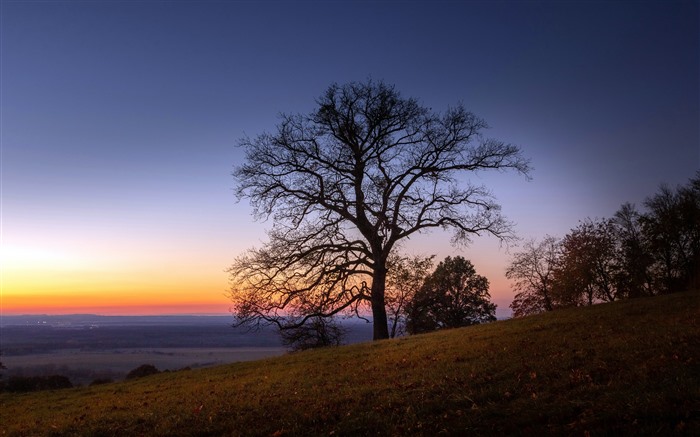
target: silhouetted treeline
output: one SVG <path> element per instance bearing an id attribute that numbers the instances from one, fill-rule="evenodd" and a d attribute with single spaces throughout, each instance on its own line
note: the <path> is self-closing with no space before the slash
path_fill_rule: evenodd
<path id="1" fill-rule="evenodd" d="M 11 377 L 0 383 L 0 391 L 15 392 L 27 392 L 45 390 L 51 390 L 67 388 L 72 388 L 73 386 L 68 377 L 57 375 L 51 375 L 49 376 L 15 377 Z"/>
<path id="2" fill-rule="evenodd" d="M 70 388 L 74 386 L 71 382 L 70 378 L 64 375 L 52 374 L 53 375 L 35 376 L 13 376 L 4 381 L 0 381 L 0 391 L 19 393 Z M 130 371 L 126 376 L 127 380 L 148 376 L 161 373 L 155 366 L 148 364 L 144 364 Z M 110 383 L 115 379 L 103 377 L 94 379 L 90 385 L 96 385 Z"/>
<path id="3" fill-rule="evenodd" d="M 87 362 L 79 366 L 49 364 L 39 364 L 28 366 L 11 366 L 3 372 L 5 374 L 0 378 L 0 382 L 13 378 L 48 377 L 54 375 L 66 376 L 75 386 L 86 385 L 92 381 L 100 379 L 119 380 L 124 378 L 125 372 L 116 370 L 106 369 L 92 369 Z"/>
<path id="4" fill-rule="evenodd" d="M 512 280 L 517 293 L 511 306 L 515 317 L 571 306 L 591 305 L 595 303 L 696 289 L 700 286 L 700 170 L 687 184 L 673 189 L 663 185 L 656 194 L 645 200 L 642 212 L 630 203 L 624 203 L 611 219 L 586 219 L 561 239 L 547 236 L 540 242 L 532 240 L 525 243 L 523 250 L 515 254 L 506 272 L 507 277 Z"/>

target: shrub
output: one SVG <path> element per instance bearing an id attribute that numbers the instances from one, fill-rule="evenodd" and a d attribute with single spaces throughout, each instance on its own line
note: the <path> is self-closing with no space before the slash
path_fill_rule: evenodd
<path id="1" fill-rule="evenodd" d="M 105 384 L 112 383 L 115 381 L 111 378 L 95 378 L 89 385 L 92 386 Z"/>
<path id="2" fill-rule="evenodd" d="M 161 372 L 154 366 L 149 364 L 144 364 L 132 370 L 127 374 L 126 379 L 130 379 L 139 378 L 156 374 Z"/>
<path id="3" fill-rule="evenodd" d="M 280 333 L 283 345 L 289 347 L 294 351 L 298 351 L 323 347 L 333 346 L 337 346 L 341 344 L 346 331 L 333 318 L 315 317 L 308 320 L 306 323 L 299 326 L 289 327 L 280 330 Z"/>

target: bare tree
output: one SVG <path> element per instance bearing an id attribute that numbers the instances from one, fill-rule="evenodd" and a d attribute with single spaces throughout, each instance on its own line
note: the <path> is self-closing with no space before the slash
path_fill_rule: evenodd
<path id="1" fill-rule="evenodd" d="M 237 324 L 273 323 L 280 327 L 299 325 L 314 317 L 328 317 L 341 312 L 354 311 L 369 303 L 373 320 L 374 339 L 389 338 L 385 291 L 389 258 L 399 243 L 416 234 L 438 228 L 455 230 L 454 243 L 468 243 L 472 235 L 491 234 L 503 240 L 511 237 L 511 224 L 500 215 L 500 208 L 487 188 L 467 181 L 467 175 L 484 170 L 513 170 L 528 175 L 529 164 L 516 146 L 482 136 L 486 123 L 459 105 L 440 114 L 420 105 L 415 99 L 404 98 L 391 85 L 370 81 L 331 86 L 317 101 L 317 109 L 307 115 L 282 115 L 276 131 L 240 141 L 246 149 L 246 162 L 235 170 L 238 197 L 250 199 L 256 217 L 274 220 L 268 243 L 239 257 L 230 268 L 232 308 Z"/>
<path id="2" fill-rule="evenodd" d="M 534 240 L 527 241 L 524 245 L 522 250 L 514 255 L 506 271 L 506 277 L 514 282 L 513 286 L 517 293 L 511 305 L 514 317 L 554 310 L 555 305 L 554 276 L 560 254 L 560 242 L 555 237 L 547 236 L 539 244 Z"/>
<path id="3" fill-rule="evenodd" d="M 323 347 L 340 346 L 347 331 L 333 318 L 316 317 L 311 319 L 306 323 L 302 325 L 287 329 L 281 330 L 282 343 L 294 351 L 299 351 Z"/>

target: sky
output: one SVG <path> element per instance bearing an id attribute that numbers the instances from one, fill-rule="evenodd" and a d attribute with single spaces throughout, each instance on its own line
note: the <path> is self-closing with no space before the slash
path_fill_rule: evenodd
<path id="1" fill-rule="evenodd" d="M 308 113 L 329 84 L 372 79 L 383 80 L 437 112 L 460 103 L 489 123 L 488 136 L 518 145 L 534 167 L 531 180 L 509 173 L 483 173 L 472 177 L 491 189 L 522 239 L 562 236 L 586 217 L 611 217 L 624 201 L 640 205 L 664 183 L 673 186 L 687 182 L 700 167 L 699 2 L 692 1 L 184 1 L 1 1 L 0 103 L 2 263 L 1 314 L 36 313 L 161 314 L 227 314 L 228 265 L 248 248 L 262 244 L 272 223 L 254 222 L 248 202 L 236 202 L 231 171 L 245 159 L 238 139 L 274 130 L 281 113 Z M 495 238 L 477 237 L 469 247 L 450 247 L 450 235 L 438 232 L 412 239 L 404 249 L 409 253 L 443 257 L 463 255 L 491 282 L 490 292 L 501 316 L 507 316 L 514 293 L 505 277 L 506 265 L 517 247 L 502 247 Z"/>

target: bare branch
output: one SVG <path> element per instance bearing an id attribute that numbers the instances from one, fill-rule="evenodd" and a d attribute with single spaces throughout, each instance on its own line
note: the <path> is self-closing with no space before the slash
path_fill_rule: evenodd
<path id="1" fill-rule="evenodd" d="M 392 86 L 371 80 L 363 83 L 333 84 L 317 101 L 317 109 L 309 115 L 283 115 L 275 132 L 241 140 L 240 145 L 246 148 L 246 162 L 235 170 L 238 197 L 250 199 L 256 218 L 273 220 L 269 244 L 238 259 L 231 270 L 235 315 L 243 314 L 245 319 L 276 323 L 291 314 L 304 312 L 311 317 L 332 315 L 348 310 L 358 313 L 359 304 L 371 302 L 376 338 L 388 336 L 386 325 L 377 332 L 376 325 L 386 324 L 385 289 L 389 257 L 400 242 L 413 234 L 437 228 L 454 230 L 454 243 L 467 244 L 474 235 L 490 234 L 506 242 L 513 237 L 511 224 L 501 216 L 499 206 L 486 188 L 467 181 L 467 175 L 482 171 L 512 170 L 528 176 L 530 168 L 517 146 L 482 137 L 487 123 L 459 105 L 440 114 L 422 106 L 416 100 L 403 98 Z M 359 283 L 371 284 L 365 287 L 353 288 Z"/>

